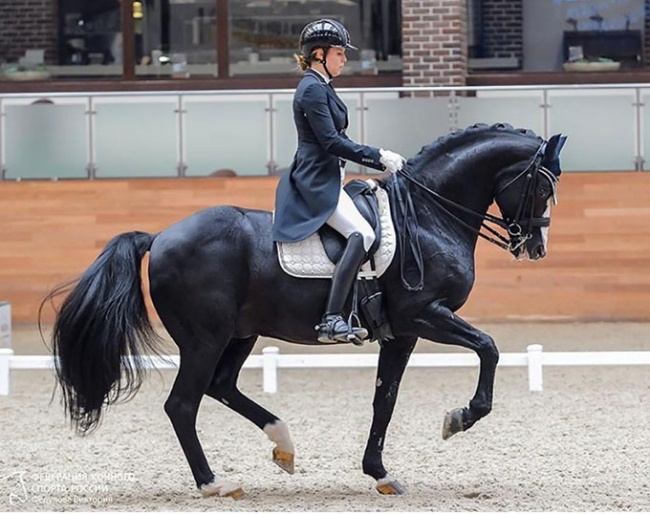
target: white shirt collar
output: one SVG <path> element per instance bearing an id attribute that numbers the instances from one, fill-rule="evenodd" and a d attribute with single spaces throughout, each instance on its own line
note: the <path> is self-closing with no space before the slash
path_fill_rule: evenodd
<path id="1" fill-rule="evenodd" d="M 322 78 L 326 84 L 329 84 L 331 80 L 331 79 L 327 77 L 315 68 L 310 68 L 310 69 Z"/>

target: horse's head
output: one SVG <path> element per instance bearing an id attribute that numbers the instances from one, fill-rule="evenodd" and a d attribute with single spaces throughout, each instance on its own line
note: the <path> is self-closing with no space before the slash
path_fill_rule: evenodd
<path id="1" fill-rule="evenodd" d="M 509 169 L 500 174 L 495 195 L 495 199 L 507 228 L 510 241 L 509 250 L 518 259 L 527 256 L 531 261 L 545 257 L 548 237 L 548 228 L 550 224 L 551 203 L 556 203 L 556 187 L 561 171 L 559 155 L 567 137 L 557 133 L 547 141 L 542 143 L 532 158 L 527 161 L 524 168 L 518 167 Z"/>

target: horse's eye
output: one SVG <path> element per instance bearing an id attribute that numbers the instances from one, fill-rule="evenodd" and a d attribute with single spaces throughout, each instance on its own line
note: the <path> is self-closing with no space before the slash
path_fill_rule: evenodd
<path id="1" fill-rule="evenodd" d="M 547 189 L 542 187 L 538 189 L 538 196 L 542 197 L 546 197 L 548 195 L 548 191 Z"/>

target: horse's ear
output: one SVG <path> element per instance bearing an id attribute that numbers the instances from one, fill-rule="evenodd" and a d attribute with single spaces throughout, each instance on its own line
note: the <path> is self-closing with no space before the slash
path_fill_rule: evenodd
<path id="1" fill-rule="evenodd" d="M 544 152 L 544 156 L 542 162 L 547 168 L 557 176 L 562 172 L 559 164 L 559 154 L 566 141 L 567 136 L 560 134 L 554 134 L 548 141 Z"/>
<path id="2" fill-rule="evenodd" d="M 559 159 L 559 155 L 562 148 L 566 142 L 567 136 L 560 134 L 554 134 L 548 141 L 546 147 L 544 151 L 544 161 L 551 161 Z"/>

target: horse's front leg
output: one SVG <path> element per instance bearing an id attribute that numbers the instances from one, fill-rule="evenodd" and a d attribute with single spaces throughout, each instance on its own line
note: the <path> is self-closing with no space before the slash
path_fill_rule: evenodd
<path id="1" fill-rule="evenodd" d="M 480 370 L 477 388 L 473 397 L 469 403 L 469 407 L 458 408 L 448 412 L 444 419 L 442 435 L 443 439 L 447 439 L 457 433 L 469 429 L 474 423 L 488 414 L 492 408 L 495 372 L 499 357 L 499 352 L 492 338 L 469 324 L 446 307 L 434 302 L 423 311 L 421 315 L 415 320 L 417 333 L 423 338 L 441 343 L 461 346 L 475 351 L 480 359 Z"/>
<path id="2" fill-rule="evenodd" d="M 385 342 L 380 350 L 375 393 L 373 403 L 373 417 L 371 429 L 363 459 L 363 472 L 377 480 L 376 489 L 383 494 L 401 494 L 406 492 L 399 482 L 387 473 L 383 465 L 382 456 L 386 431 L 394 409 L 401 379 L 417 340 L 416 336 L 406 338 L 399 338 Z"/>

